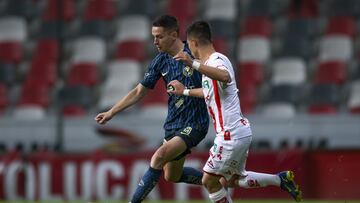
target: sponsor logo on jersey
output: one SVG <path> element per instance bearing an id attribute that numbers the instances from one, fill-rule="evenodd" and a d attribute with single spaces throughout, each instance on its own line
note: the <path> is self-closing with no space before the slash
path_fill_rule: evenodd
<path id="1" fill-rule="evenodd" d="M 167 75 L 169 71 L 168 71 L 164 73 L 161 72 L 161 74 L 163 77 Z"/>
<path id="2" fill-rule="evenodd" d="M 183 98 L 179 98 L 176 102 L 175 104 L 176 108 L 179 108 L 182 104 L 183 106 L 184 100 Z"/>

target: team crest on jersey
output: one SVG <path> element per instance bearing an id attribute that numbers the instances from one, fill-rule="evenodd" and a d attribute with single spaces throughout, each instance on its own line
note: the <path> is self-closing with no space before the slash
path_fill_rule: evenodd
<path id="1" fill-rule="evenodd" d="M 184 135 L 188 135 L 186 136 L 190 135 L 191 131 L 192 131 L 192 127 L 187 127 L 183 129 L 180 133 Z"/>
<path id="2" fill-rule="evenodd" d="M 183 75 L 187 77 L 189 77 L 193 75 L 193 69 L 191 67 L 187 66 L 185 66 L 183 70 Z"/>

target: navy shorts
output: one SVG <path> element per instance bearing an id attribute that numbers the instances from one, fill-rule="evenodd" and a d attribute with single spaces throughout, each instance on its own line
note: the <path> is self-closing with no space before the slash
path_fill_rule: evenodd
<path id="1" fill-rule="evenodd" d="M 169 130 L 165 130 L 165 140 L 167 141 L 171 139 L 176 136 L 179 136 L 186 143 L 187 149 L 181 154 L 174 159 L 172 160 L 179 160 L 185 156 L 191 153 L 191 149 L 199 144 L 205 137 L 207 133 L 208 129 L 209 128 L 205 128 L 200 130 L 190 127 L 187 127 L 183 128 Z"/>

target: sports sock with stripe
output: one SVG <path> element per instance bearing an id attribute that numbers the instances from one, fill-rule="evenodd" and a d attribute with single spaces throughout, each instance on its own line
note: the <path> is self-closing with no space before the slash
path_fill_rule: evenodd
<path id="1" fill-rule="evenodd" d="M 248 188 L 265 187 L 269 185 L 280 186 L 280 178 L 276 175 L 263 173 L 259 173 L 250 171 L 247 171 L 247 176 L 238 180 L 238 185 L 243 188 Z"/>
<path id="2" fill-rule="evenodd" d="M 143 201 L 156 185 L 159 180 L 162 173 L 162 170 L 151 168 L 153 167 L 149 167 L 149 168 L 145 173 L 141 179 L 137 187 L 135 192 L 132 197 L 131 202 L 132 203 L 139 203 Z"/>
<path id="3" fill-rule="evenodd" d="M 210 200 L 214 203 L 232 203 L 232 200 L 230 196 L 226 190 L 224 189 L 226 188 L 222 188 L 218 191 L 210 194 L 209 195 Z"/>

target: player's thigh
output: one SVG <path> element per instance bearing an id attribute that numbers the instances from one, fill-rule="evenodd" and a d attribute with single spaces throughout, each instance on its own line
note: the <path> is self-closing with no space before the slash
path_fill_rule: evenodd
<path id="1" fill-rule="evenodd" d="M 212 174 L 205 172 L 203 175 L 203 179 L 202 179 L 204 183 L 208 183 L 211 184 L 219 182 L 219 180 L 223 177 L 219 175 Z"/>
<path id="2" fill-rule="evenodd" d="M 186 144 L 180 137 L 176 136 L 170 140 L 166 142 L 161 146 L 156 151 L 152 158 L 151 163 L 152 164 L 160 164 L 157 162 L 160 162 L 164 164 L 167 162 L 172 160 L 185 151 L 187 148 Z"/>
<path id="3" fill-rule="evenodd" d="M 163 169 L 164 171 L 164 176 L 167 181 L 171 181 L 175 182 L 179 180 L 181 177 L 185 160 L 185 157 L 182 157 L 182 158 L 178 160 L 174 160 L 166 163 Z"/>

